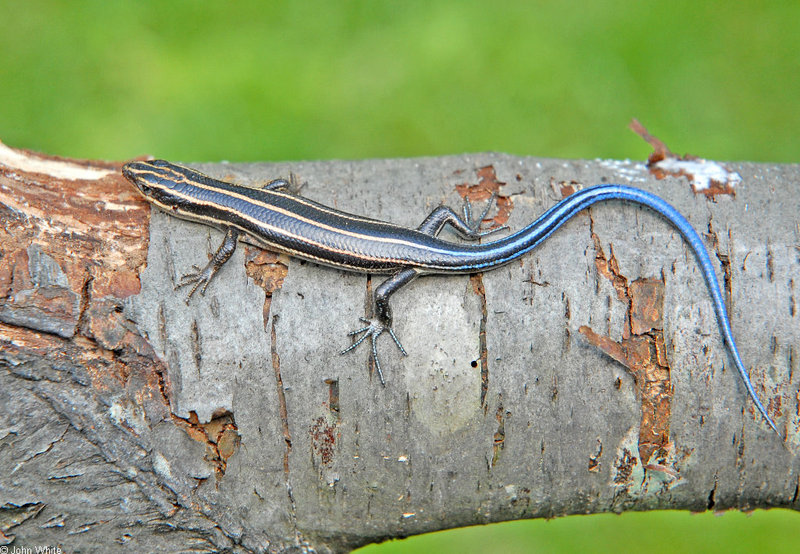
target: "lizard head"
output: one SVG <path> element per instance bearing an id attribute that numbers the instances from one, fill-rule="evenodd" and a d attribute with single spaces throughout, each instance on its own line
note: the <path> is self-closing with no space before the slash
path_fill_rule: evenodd
<path id="1" fill-rule="evenodd" d="M 125 164 L 122 169 L 123 174 L 139 191 L 147 200 L 166 210 L 177 209 L 186 202 L 186 196 L 182 193 L 188 184 L 187 176 L 184 172 L 190 170 L 163 160 L 150 160 L 148 161 L 135 161 Z"/>

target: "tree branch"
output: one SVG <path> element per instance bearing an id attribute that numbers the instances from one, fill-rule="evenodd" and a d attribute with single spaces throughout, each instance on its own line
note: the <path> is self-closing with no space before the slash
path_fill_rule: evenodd
<path id="1" fill-rule="evenodd" d="M 56 159 L 0 146 L 0 452 L 0 543 L 60 545 L 69 549 L 127 544 L 139 549 L 348 550 L 366 543 L 446 528 L 513 519 L 628 510 L 798 507 L 800 398 L 798 288 L 800 284 L 800 166 L 728 164 L 742 181 L 711 194 L 691 192 L 688 173 L 651 172 L 640 163 L 545 160 L 490 154 L 423 159 L 195 166 L 211 175 L 254 185 L 293 173 L 304 196 L 344 210 L 415 227 L 441 201 L 455 207 L 463 196 L 477 203 L 499 192 L 495 222 L 519 229 L 576 187 L 605 182 L 631 183 L 668 199 L 705 235 L 728 295 L 734 332 L 757 389 L 788 441 L 782 445 L 751 405 L 721 339 L 710 300 L 693 257 L 675 230 L 646 210 L 617 203 L 591 207 L 521 261 L 481 275 L 422 278 L 393 297 L 396 329 L 410 355 L 401 358 L 388 338 L 379 343 L 387 384 L 381 388 L 366 349 L 339 356 L 379 281 L 241 246 L 201 298 L 173 291 L 176 280 L 215 251 L 222 233 L 151 210 L 119 173 L 121 164 Z"/>

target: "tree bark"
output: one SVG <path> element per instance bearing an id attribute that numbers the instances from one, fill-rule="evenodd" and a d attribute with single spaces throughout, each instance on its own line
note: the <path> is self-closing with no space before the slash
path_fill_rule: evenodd
<path id="1" fill-rule="evenodd" d="M 178 278 L 212 254 L 223 237 L 219 231 L 152 210 L 118 172 L 122 165 L 52 158 L 0 147 L 0 542 L 22 546 L 49 545 L 74 550 L 123 550 L 345 551 L 367 543 L 441 529 L 513 519 L 631 510 L 800 508 L 800 313 L 800 167 L 743 163 L 726 165 L 742 179 L 709 195 L 693 193 L 686 172 L 677 177 L 634 162 L 553 160 L 485 154 L 420 159 L 244 164 L 197 164 L 194 168 L 251 186 L 294 173 L 300 194 L 340 209 L 414 227 L 440 202 L 456 207 L 465 196 L 477 203 L 498 192 L 494 222 L 519 229 L 576 187 L 605 182 L 631 184 L 667 198 L 704 234 L 726 291 L 735 335 L 758 392 L 787 439 L 774 435 L 750 403 L 722 341 L 709 297 L 694 259 L 676 231 L 647 210 L 619 203 L 600 204 L 580 214 L 536 250 L 517 262 L 480 275 L 422 278 L 393 297 L 395 328 L 409 355 L 403 358 L 387 337 L 379 343 L 387 386 L 380 386 L 366 347 L 341 357 L 379 279 L 315 265 L 241 246 L 202 296 L 172 291 Z"/>

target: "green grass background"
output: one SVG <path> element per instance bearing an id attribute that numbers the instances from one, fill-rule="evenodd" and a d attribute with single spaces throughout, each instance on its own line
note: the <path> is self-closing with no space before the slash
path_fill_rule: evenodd
<path id="1" fill-rule="evenodd" d="M 800 1 L 654 2 L 612 0 L 589 2 L 281 2 L 135 2 L 26 0 L 0 4 L 0 139 L 7 144 L 67 156 L 121 160 L 144 154 L 184 161 L 248 161 L 421 156 L 493 150 L 529 156 L 644 159 L 651 149 L 626 127 L 635 116 L 675 151 L 721 160 L 800 162 Z M 440 533 L 367 548 L 368 552 L 485 552 L 615 551 L 642 548 L 650 552 L 796 552 L 800 518 L 788 511 L 725 515 L 660 513 L 562 518 L 554 521 L 518 522 Z"/>

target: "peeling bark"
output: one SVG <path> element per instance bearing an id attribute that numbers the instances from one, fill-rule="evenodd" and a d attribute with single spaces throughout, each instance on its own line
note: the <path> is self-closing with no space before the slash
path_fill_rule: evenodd
<path id="1" fill-rule="evenodd" d="M 379 343 L 388 383 L 381 388 L 365 350 L 339 357 L 347 332 L 368 309 L 372 279 L 240 247 L 203 296 L 190 301 L 172 289 L 183 273 L 215 251 L 221 233 L 151 210 L 119 173 L 121 164 L 68 160 L 0 148 L 0 543 L 22 546 L 57 545 L 69 551 L 95 549 L 281 551 L 295 549 L 344 551 L 375 541 L 452 527 L 513 519 L 630 510 L 800 508 L 800 375 L 797 352 L 800 336 L 795 283 L 800 279 L 800 166 L 726 164 L 742 178 L 734 193 L 693 194 L 685 174 L 653 174 L 643 163 L 542 160 L 493 154 L 410 160 L 198 166 L 210 174 L 254 185 L 293 172 L 304 196 L 347 210 L 414 227 L 436 204 L 499 197 L 493 223 L 519 228 L 576 188 L 602 182 L 622 182 L 653 191 L 676 205 L 698 229 L 708 229 L 708 245 L 719 261 L 737 340 L 758 391 L 787 438 L 783 445 L 750 405 L 720 338 L 712 307 L 694 260 L 676 232 L 646 210 L 618 203 L 592 207 L 522 260 L 482 275 L 422 278 L 393 297 L 396 329 L 410 353 L 398 356 L 388 339 Z"/>

